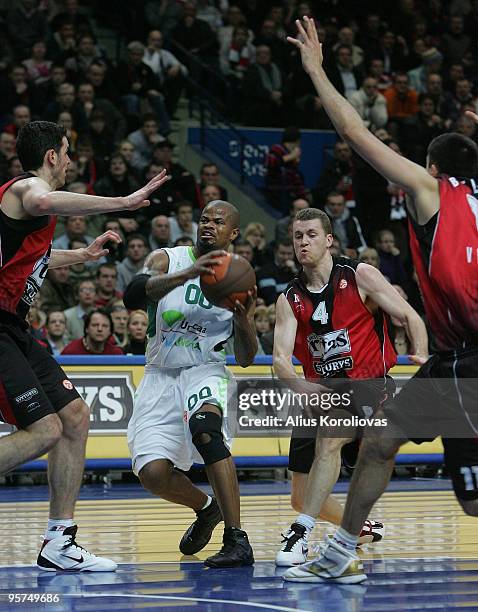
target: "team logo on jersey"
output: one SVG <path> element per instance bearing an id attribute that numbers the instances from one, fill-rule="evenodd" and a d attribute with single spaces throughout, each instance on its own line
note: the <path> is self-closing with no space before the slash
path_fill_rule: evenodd
<path id="1" fill-rule="evenodd" d="M 316 373 L 323 377 L 329 376 L 343 370 L 349 370 L 353 368 L 353 359 L 350 355 L 346 357 L 332 359 L 324 363 L 320 363 L 316 362 L 313 363 L 314 369 Z"/>
<path id="2" fill-rule="evenodd" d="M 351 350 L 351 345 L 347 329 L 340 329 L 321 335 L 313 333 L 307 337 L 308 347 L 311 354 L 314 359 L 319 359 L 324 362 L 337 355 L 350 352 Z"/>
<path id="3" fill-rule="evenodd" d="M 343 279 L 342 279 L 339 284 L 339 288 L 341 289 L 345 289 L 348 285 L 348 284 L 347 280 Z"/>
<path id="4" fill-rule="evenodd" d="M 48 270 L 48 265 L 50 260 L 51 244 L 48 250 L 34 265 L 31 273 L 26 280 L 24 292 L 21 299 L 29 306 L 31 306 L 35 299 L 36 295 L 40 289 Z"/>
<path id="5" fill-rule="evenodd" d="M 66 389 L 71 390 L 73 389 L 73 385 L 70 380 L 66 379 L 61 382 Z"/>
<path id="6" fill-rule="evenodd" d="M 167 310 L 161 314 L 161 316 L 164 322 L 170 327 L 171 327 L 176 323 L 181 320 L 184 319 L 184 314 L 177 310 Z"/>

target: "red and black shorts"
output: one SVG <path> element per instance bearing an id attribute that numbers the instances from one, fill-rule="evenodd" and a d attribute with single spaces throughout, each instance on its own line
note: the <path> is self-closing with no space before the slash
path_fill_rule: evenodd
<path id="1" fill-rule="evenodd" d="M 365 380 L 346 380 L 329 379 L 321 381 L 325 386 L 341 392 L 347 392 L 353 390 L 353 402 L 346 410 L 357 417 L 370 416 L 366 409 L 375 412 L 384 402 L 387 398 L 393 396 L 395 389 L 395 384 L 392 378 L 388 376 L 385 378 Z M 289 471 L 308 474 L 312 466 L 315 455 L 316 436 L 309 431 L 305 437 L 302 428 L 293 428 L 289 452 Z M 359 427 L 355 434 L 357 438 L 342 447 L 341 451 L 342 461 L 345 466 L 351 469 L 355 466 L 359 450 L 361 432 Z"/>
<path id="2" fill-rule="evenodd" d="M 20 429 L 24 429 L 49 414 L 53 414 L 59 411 L 72 401 L 80 397 L 73 385 L 56 361 L 27 331 L 16 325 L 0 323 L 0 421 L 13 425 Z"/>

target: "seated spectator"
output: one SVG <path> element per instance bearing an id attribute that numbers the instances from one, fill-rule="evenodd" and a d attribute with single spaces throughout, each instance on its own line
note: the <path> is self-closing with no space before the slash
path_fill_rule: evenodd
<path id="1" fill-rule="evenodd" d="M 90 120 L 92 113 L 97 110 L 101 111 L 105 118 L 107 127 L 113 135 L 114 142 L 117 143 L 125 136 L 127 128 L 126 121 L 124 117 L 110 100 L 96 97 L 95 90 L 92 84 L 88 82 L 83 82 L 78 87 L 77 99 L 82 106 L 86 117 Z"/>
<path id="2" fill-rule="evenodd" d="M 113 328 L 111 317 L 108 312 L 102 309 L 90 311 L 85 318 L 85 325 L 83 338 L 71 341 L 62 351 L 62 355 L 123 355 L 121 348 L 115 345 L 111 337 Z"/>
<path id="3" fill-rule="evenodd" d="M 106 165 L 114 148 L 114 134 L 109 128 L 104 113 L 98 109 L 94 109 L 91 114 L 89 120 L 90 127 L 87 133 L 91 141 L 95 158 L 101 161 L 105 165 Z"/>
<path id="4" fill-rule="evenodd" d="M 159 4 L 157 0 L 151 0 L 146 3 L 144 10 L 146 22 L 149 27 L 152 28 L 161 30 L 166 40 L 170 39 L 173 30 L 177 27 L 181 20 L 183 15 L 183 5 L 175 0 L 162 0 Z"/>
<path id="5" fill-rule="evenodd" d="M 11 134 L 16 138 L 17 138 L 19 130 L 31 121 L 31 112 L 29 107 L 25 105 L 21 104 L 13 107 L 13 123 L 7 124 L 4 128 L 4 132 Z"/>
<path id="6" fill-rule="evenodd" d="M 241 9 L 237 4 L 230 4 L 225 15 L 225 24 L 219 28 L 217 35 L 220 47 L 220 54 L 224 53 L 225 49 L 229 49 L 232 41 L 234 28 L 238 26 L 246 26 L 247 22 Z M 254 36 L 252 30 L 248 29 L 248 34 L 247 41 L 252 43 Z"/>
<path id="7" fill-rule="evenodd" d="M 285 74 L 289 71 L 290 65 L 290 48 L 284 37 L 280 35 L 279 29 L 277 23 L 272 19 L 266 18 L 257 30 L 258 34 L 251 42 L 257 48 L 264 45 L 270 49 L 272 62 L 277 65 L 280 70 Z"/>
<path id="8" fill-rule="evenodd" d="M 15 152 L 15 148 L 16 140 L 14 136 L 6 132 L 0 132 L 0 177 L 1 185 L 7 181 L 8 169 L 9 164 L 12 158 L 16 157 Z"/>
<path id="9" fill-rule="evenodd" d="M 7 181 L 20 175 L 23 174 L 23 169 L 20 162 L 19 158 L 17 156 L 13 156 L 7 163 Z"/>
<path id="10" fill-rule="evenodd" d="M 161 90 L 165 98 L 165 103 L 168 114 L 173 117 L 177 107 L 181 94 L 185 84 L 185 78 L 188 74 L 187 68 L 168 50 L 163 49 L 163 35 L 160 30 L 151 30 L 148 35 L 147 44 L 143 57 L 143 62 L 150 67 L 157 78 L 159 82 Z"/>
<path id="11" fill-rule="evenodd" d="M 147 339 L 148 316 L 146 312 L 142 310 L 135 310 L 130 313 L 127 325 L 127 329 L 129 340 L 128 344 L 123 349 L 125 354 L 144 355 L 146 351 Z"/>
<path id="12" fill-rule="evenodd" d="M 454 92 L 456 87 L 456 83 L 460 80 L 466 79 L 464 64 L 461 62 L 453 62 L 449 64 L 447 70 L 443 76 L 443 87 L 446 91 L 450 92 Z"/>
<path id="13" fill-rule="evenodd" d="M 349 98 L 350 102 L 362 119 L 367 128 L 373 130 L 384 127 L 388 123 L 387 105 L 384 96 L 378 92 L 377 81 L 371 77 L 364 78 L 364 80 L 360 89 L 353 93 Z"/>
<path id="14" fill-rule="evenodd" d="M 288 284 L 297 273 L 297 269 L 294 262 L 294 252 L 292 242 L 288 240 L 283 240 L 276 244 L 274 250 L 274 260 L 270 263 L 258 269 L 257 274 L 257 278 L 258 296 L 264 299 L 266 305 L 275 303 L 278 297 L 286 288 Z"/>
<path id="15" fill-rule="evenodd" d="M 462 15 L 451 15 L 449 22 L 449 31 L 444 33 L 441 39 L 440 45 L 447 62 L 460 62 L 467 52 L 472 49 L 473 43 L 473 39 L 464 32 L 464 20 Z"/>
<path id="16" fill-rule="evenodd" d="M 94 281 L 90 279 L 86 279 L 79 282 L 77 293 L 77 303 L 64 311 L 66 323 L 66 332 L 70 339 L 75 339 L 82 338 L 84 334 L 84 318 L 89 312 L 95 308 L 96 290 Z"/>
<path id="17" fill-rule="evenodd" d="M 114 302 L 110 312 L 113 325 L 113 337 L 116 345 L 123 349 L 125 353 L 124 348 L 129 342 L 128 330 L 127 330 L 129 314 L 122 301 Z"/>
<path id="18" fill-rule="evenodd" d="M 384 71 L 389 74 L 392 74 L 406 69 L 408 65 L 409 50 L 406 42 L 403 36 L 396 36 L 395 33 L 388 29 L 384 29 L 379 38 L 379 42 L 377 50 L 374 53 L 374 57 L 378 57 L 382 59 L 384 63 Z"/>
<path id="19" fill-rule="evenodd" d="M 78 137 L 78 133 L 74 128 L 74 122 L 72 114 L 68 110 L 60 112 L 56 121 L 60 125 L 64 126 L 66 131 L 66 136 L 68 140 L 69 144 L 69 148 L 68 153 L 73 155 L 76 151 L 76 145 Z"/>
<path id="20" fill-rule="evenodd" d="M 444 132 L 445 128 L 443 120 L 435 111 L 435 104 L 433 98 L 427 94 L 420 94 L 418 99 L 419 111 L 406 128 L 399 131 L 400 141 L 405 155 L 417 163 L 425 167 L 428 146 L 433 139 Z"/>
<path id="21" fill-rule="evenodd" d="M 52 20 L 50 25 L 53 31 L 58 30 L 59 26 L 65 21 L 72 23 L 78 35 L 92 31 L 92 26 L 88 18 L 83 14 L 78 2 L 78 0 L 64 0 L 59 7 L 57 3 L 58 10 Z"/>
<path id="22" fill-rule="evenodd" d="M 309 202 L 303 198 L 297 198 L 291 202 L 289 213 L 288 215 L 278 220 L 276 224 L 275 237 L 276 242 L 288 238 L 290 239 L 289 232 L 290 234 L 290 226 L 294 219 L 297 212 L 310 206 Z"/>
<path id="23" fill-rule="evenodd" d="M 231 42 L 229 46 L 222 49 L 219 58 L 221 71 L 224 76 L 236 79 L 240 82 L 243 78 L 246 71 L 255 58 L 255 48 L 249 40 L 249 31 L 246 26 L 239 25 L 234 28 Z"/>
<path id="24" fill-rule="evenodd" d="M 428 75 L 426 85 L 426 89 L 425 93 L 431 97 L 434 101 L 436 114 L 444 119 L 444 124 L 447 129 L 451 126 L 451 118 L 453 103 L 451 93 L 443 91 L 443 79 L 439 74 L 433 73 Z"/>
<path id="25" fill-rule="evenodd" d="M 352 53 L 352 49 L 349 45 L 339 44 L 334 52 L 334 58 L 326 69 L 329 79 L 340 93 L 348 98 L 359 89 L 361 83 L 363 78 L 363 74 L 361 70 L 353 65 Z"/>
<path id="26" fill-rule="evenodd" d="M 141 128 L 129 134 L 127 138 L 135 147 L 132 164 L 136 168 L 143 171 L 152 161 L 154 146 L 164 139 L 158 131 L 158 123 L 155 115 L 148 113 L 143 116 Z"/>
<path id="27" fill-rule="evenodd" d="M 451 107 L 449 117 L 452 121 L 456 121 L 463 113 L 467 105 L 471 106 L 474 111 L 477 111 L 472 91 L 472 85 L 469 79 L 460 79 L 456 82 L 451 102 Z"/>
<path id="28" fill-rule="evenodd" d="M 359 252 L 367 247 L 363 234 L 361 226 L 357 218 L 351 214 L 350 210 L 346 206 L 344 196 L 337 192 L 332 191 L 327 196 L 324 210 L 330 218 L 332 226 L 333 234 L 339 238 L 344 252 L 348 257 L 356 259 Z"/>
<path id="29" fill-rule="evenodd" d="M 47 50 L 46 42 L 42 41 L 37 41 L 32 47 L 30 58 L 26 59 L 22 63 L 27 72 L 27 79 L 37 86 L 49 80 L 52 63 L 51 61 L 45 59 Z"/>
<path id="30" fill-rule="evenodd" d="M 171 247 L 172 243 L 170 237 L 171 236 L 170 221 L 168 217 L 164 215 L 158 215 L 152 219 L 151 226 L 151 232 L 149 236 L 149 246 L 151 250 Z"/>
<path id="31" fill-rule="evenodd" d="M 93 193 L 93 186 L 104 174 L 106 169 L 103 161 L 95 157 L 93 147 L 90 139 L 84 135 L 78 137 L 75 159 L 77 166 L 77 179 L 87 184 L 89 192 Z"/>
<path id="32" fill-rule="evenodd" d="M 111 156 L 109 163 L 109 168 L 108 173 L 94 184 L 94 191 L 97 195 L 106 196 L 124 197 L 137 190 L 140 186 L 137 180 L 129 171 L 125 160 L 121 154 L 117 153 Z"/>
<path id="33" fill-rule="evenodd" d="M 266 255 L 266 250 L 265 227 L 261 223 L 253 222 L 247 225 L 244 231 L 244 239 L 253 247 L 253 267 L 257 268 L 265 263 L 267 258 Z"/>
<path id="34" fill-rule="evenodd" d="M 318 207 L 324 207 L 326 195 L 332 191 L 337 191 L 343 195 L 347 203 L 355 200 L 353 189 L 352 180 L 354 173 L 354 167 L 352 159 L 352 151 L 347 143 L 341 141 L 337 141 L 334 146 L 332 159 L 324 165 L 314 195 L 315 201 Z"/>
<path id="35" fill-rule="evenodd" d="M 199 62 L 191 62 L 185 53 L 181 52 L 178 57 L 187 67 L 192 78 L 201 82 L 202 70 L 199 66 L 203 63 L 215 66 L 217 59 L 218 43 L 215 35 L 209 24 L 201 19 L 197 18 L 197 10 L 195 5 L 191 2 L 185 2 L 184 7 L 183 17 L 172 33 L 172 39 L 185 50 L 192 54 Z"/>
<path id="36" fill-rule="evenodd" d="M 378 233 L 378 237 L 376 245 L 380 260 L 380 270 L 382 273 L 392 285 L 399 285 L 406 293 L 408 284 L 406 275 L 399 252 L 395 245 L 395 238 L 393 233 L 388 230 L 382 230 Z"/>
<path id="37" fill-rule="evenodd" d="M 48 31 L 48 24 L 44 12 L 39 5 L 39 3 L 31 0 L 22 0 L 17 2 L 11 3 L 9 7 L 5 2 L 2 12 L 8 10 L 4 34 L 8 33 L 12 46 L 15 57 L 20 60 L 25 58 L 35 42 L 40 39 L 45 39 Z"/>
<path id="38" fill-rule="evenodd" d="M 361 251 L 360 255 L 358 259 L 360 263 L 365 263 L 374 267 L 380 271 L 380 258 L 377 250 L 371 247 L 367 247 Z"/>
<path id="39" fill-rule="evenodd" d="M 411 349 L 410 343 L 406 332 L 404 327 L 392 323 L 390 337 L 393 343 L 397 355 L 406 356 L 410 355 Z"/>
<path id="40" fill-rule="evenodd" d="M 87 82 L 94 86 L 95 98 L 108 100 L 116 106 L 120 102 L 118 88 L 113 74 L 110 74 L 108 67 L 104 62 L 94 61 L 90 65 L 87 70 L 86 77 Z"/>
<path id="41" fill-rule="evenodd" d="M 212 185 L 206 185 L 201 191 L 201 196 L 202 204 L 201 209 L 208 205 L 212 201 L 219 200 L 221 199 L 221 195 L 219 187 Z"/>
<path id="42" fill-rule="evenodd" d="M 128 52 L 127 61 L 119 61 L 116 72 L 116 81 L 125 111 L 130 115 L 137 116 L 141 115 L 141 104 L 148 103 L 155 114 L 160 126 L 160 131 L 165 137 L 170 131 L 169 116 L 166 109 L 164 98 L 160 90 L 160 84 L 150 67 L 143 62 L 145 47 L 140 41 L 131 41 L 127 48 Z"/>
<path id="43" fill-rule="evenodd" d="M 65 314 L 61 311 L 50 311 L 47 315 L 46 319 L 44 340 L 47 342 L 51 349 L 51 353 L 55 356 L 59 356 L 69 341 L 69 338 L 66 332 L 66 321 Z"/>
<path id="44" fill-rule="evenodd" d="M 114 301 L 122 298 L 122 293 L 117 290 L 117 281 L 118 273 L 114 264 L 101 264 L 96 272 L 96 295 L 95 306 L 98 308 L 107 308 L 111 306 Z"/>
<path id="45" fill-rule="evenodd" d="M 174 244 L 180 237 L 189 237 L 195 243 L 197 236 L 197 223 L 193 221 L 193 207 L 188 201 L 182 201 L 177 204 L 176 209 L 176 217 L 170 217 L 170 239 Z"/>
<path id="46" fill-rule="evenodd" d="M 8 114 L 14 106 L 26 106 L 36 111 L 38 105 L 35 85 L 27 79 L 27 71 L 25 66 L 21 64 L 14 64 L 10 69 L 6 78 L 2 84 L 2 96 L 0 100 L 0 114 Z"/>
<path id="47" fill-rule="evenodd" d="M 248 101 L 244 112 L 244 121 L 246 125 L 257 126 L 284 126 L 285 114 L 283 99 L 283 78 L 279 67 L 271 61 L 271 49 L 265 45 L 259 45 L 256 49 L 256 62 L 250 65 L 246 72 L 243 82 L 243 99 Z"/>
<path id="48" fill-rule="evenodd" d="M 347 26 L 341 28 L 338 32 L 337 36 L 339 41 L 334 45 L 333 49 L 334 53 L 340 45 L 344 45 L 351 49 L 352 53 L 352 64 L 355 69 L 363 64 L 365 54 L 363 49 L 355 44 L 355 33 L 353 29 Z"/>
<path id="49" fill-rule="evenodd" d="M 263 334 L 265 334 L 271 330 L 271 325 L 270 325 L 268 309 L 266 306 L 260 306 L 256 307 L 254 315 L 254 321 L 257 335 L 260 339 Z"/>
<path id="50" fill-rule="evenodd" d="M 420 94 L 426 92 L 428 76 L 431 74 L 436 74 L 441 72 L 443 57 L 443 55 L 434 47 L 424 51 L 422 55 L 422 63 L 419 67 L 409 71 L 408 74 L 410 87 Z"/>
<path id="51" fill-rule="evenodd" d="M 62 111 L 67 111 L 71 113 L 75 127 L 78 132 L 83 132 L 88 129 L 88 121 L 82 105 L 76 99 L 75 94 L 76 96 L 75 86 L 70 83 L 64 83 L 57 88 L 56 99 L 48 104 L 44 112 L 45 120 L 54 121 Z"/>
<path id="52" fill-rule="evenodd" d="M 66 18 L 60 22 L 57 29 L 53 31 L 53 32 L 49 39 L 48 54 L 54 61 L 63 63 L 69 58 L 74 56 L 76 51 L 76 38 L 77 34 L 74 23 Z"/>
<path id="53" fill-rule="evenodd" d="M 402 122 L 415 116 L 418 111 L 418 95 L 416 91 L 410 88 L 408 73 L 400 72 L 394 76 L 394 85 L 384 93 L 387 103 L 387 108 L 389 119 L 396 123 Z"/>
<path id="54" fill-rule="evenodd" d="M 94 36 L 90 33 L 85 33 L 80 35 L 77 42 L 76 51 L 74 55 L 65 61 L 65 66 L 68 72 L 73 73 L 75 82 L 76 82 L 85 78 L 89 67 L 94 62 L 102 61 L 105 59 L 104 54 L 100 49 Z"/>
<path id="55" fill-rule="evenodd" d="M 330 254 L 335 257 L 341 257 L 346 256 L 343 250 L 342 245 L 340 240 L 337 236 L 333 235 L 332 242 L 332 244 L 330 248 Z"/>
<path id="56" fill-rule="evenodd" d="M 459 133 L 464 135 L 471 139 L 478 144 L 478 130 L 474 120 L 469 117 L 465 115 L 461 115 L 457 120 L 453 126 L 454 130 Z"/>
<path id="57" fill-rule="evenodd" d="M 73 306 L 76 302 L 75 290 L 70 281 L 70 272 L 67 266 L 50 268 L 45 279 L 42 284 L 40 294 L 43 311 L 47 314 L 52 311 L 63 311 Z"/>
<path id="58" fill-rule="evenodd" d="M 389 89 L 392 85 L 392 81 L 390 75 L 384 72 L 384 64 L 382 59 L 378 58 L 374 58 L 370 60 L 369 65 L 368 73 L 370 77 L 374 78 L 377 82 L 377 88 L 380 93 L 383 94 L 385 90 Z"/>
<path id="59" fill-rule="evenodd" d="M 204 187 L 208 185 L 213 185 L 219 188 L 220 192 L 220 199 L 227 201 L 228 197 L 227 190 L 219 184 L 221 180 L 219 169 L 217 165 L 211 162 L 206 162 L 202 164 L 200 171 L 199 192 L 201 192 Z M 201 203 L 203 202 L 199 201 L 199 205 L 202 209 Z"/>
<path id="60" fill-rule="evenodd" d="M 253 257 L 254 253 L 253 249 L 251 245 L 247 240 L 241 238 L 237 238 L 233 244 L 233 253 L 244 257 L 252 266 L 253 262 Z"/>
<path id="61" fill-rule="evenodd" d="M 179 199 L 185 199 L 192 202 L 196 201 L 196 185 L 194 175 L 185 167 L 176 161 L 173 161 L 173 156 L 174 144 L 170 141 L 166 139 L 154 144 L 153 153 L 153 162 L 158 165 L 166 168 L 168 174 L 171 178 L 167 184 L 175 194 L 175 202 Z"/>
<path id="62" fill-rule="evenodd" d="M 86 233 L 86 217 L 79 215 L 66 217 L 65 222 L 65 232 L 53 242 L 53 248 L 56 249 L 67 250 L 71 241 L 80 239 L 86 241 L 88 245 L 92 243 L 94 239 L 94 237 Z"/>
<path id="63" fill-rule="evenodd" d="M 118 290 L 123 293 L 131 280 L 143 267 L 145 258 L 149 250 L 146 238 L 140 234 L 131 234 L 126 241 L 126 256 L 121 262 L 116 265 L 118 274 L 117 283 Z"/>
<path id="64" fill-rule="evenodd" d="M 271 146 L 265 160 L 266 172 L 265 182 L 267 199 L 272 206 L 283 214 L 287 214 L 292 201 L 298 198 L 306 198 L 308 194 L 299 166 L 301 157 L 300 140 L 300 131 L 295 127 L 289 127 L 283 131 L 281 144 L 276 144 Z"/>

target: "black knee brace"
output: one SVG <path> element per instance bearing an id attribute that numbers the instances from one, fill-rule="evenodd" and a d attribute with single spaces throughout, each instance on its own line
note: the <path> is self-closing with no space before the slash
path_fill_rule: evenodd
<path id="1" fill-rule="evenodd" d="M 189 422 L 189 426 L 192 436 L 193 443 L 207 466 L 226 458 L 231 455 L 224 442 L 221 429 L 222 421 L 222 417 L 212 412 L 195 412 Z"/>

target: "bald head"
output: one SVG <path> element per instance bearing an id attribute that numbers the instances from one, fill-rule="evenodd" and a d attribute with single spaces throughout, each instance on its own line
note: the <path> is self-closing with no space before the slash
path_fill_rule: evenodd
<path id="1" fill-rule="evenodd" d="M 218 212 L 221 208 L 224 212 L 223 213 L 227 218 L 233 229 L 239 229 L 240 223 L 240 215 L 238 209 L 232 204 L 226 201 L 220 200 L 212 200 L 203 210 L 209 214 L 213 214 L 213 210 Z"/>

